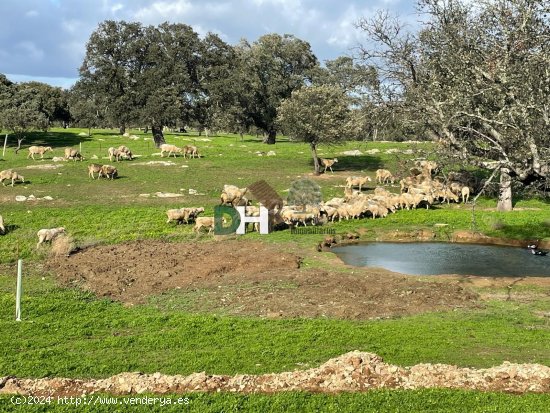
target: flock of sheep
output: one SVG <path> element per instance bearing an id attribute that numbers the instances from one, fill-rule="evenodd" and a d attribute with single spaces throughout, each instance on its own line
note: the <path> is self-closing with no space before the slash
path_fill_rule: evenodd
<path id="1" fill-rule="evenodd" d="M 202 208 L 183 208 L 180 210 L 174 210 L 168 211 L 169 218 L 168 223 L 172 220 L 189 222 L 189 220 L 197 220 L 198 227 L 204 226 L 210 228 L 210 223 L 207 219 L 201 224 L 201 219 L 196 216 L 205 210 Z M 97 173 L 98 179 L 104 177 L 112 180 L 118 176 L 118 172 L 117 168 L 111 165 L 105 165 L 93 163 L 88 165 L 88 175 L 94 180 Z M 183 154 L 185 159 L 189 154 L 189 158 L 201 157 L 197 147 L 193 145 L 187 145 L 182 148 L 168 144 L 164 144 L 160 146 L 162 158 L 167 151 L 169 155 Z M 42 229 L 37 232 L 38 241 L 37 248 L 45 242 L 50 242 L 59 236 L 65 234 L 65 227 L 57 227 L 59 228 Z M 131 160 L 135 158 L 132 152 L 127 146 L 122 145 L 117 148 L 113 147 L 108 148 L 108 155 L 111 162 L 114 160 L 118 162 L 123 159 Z M 0 171 L 0 181 L 4 187 L 6 181 L 11 181 L 12 188 L 16 181 L 25 182 L 25 178 L 17 172 L 12 169 Z M 36 161 L 35 155 L 40 155 L 40 159 L 44 159 L 44 153 L 53 151 L 52 146 L 32 146 L 28 148 L 28 154 L 27 159 L 31 158 Z M 80 152 L 76 149 L 68 147 L 64 149 L 64 160 L 82 161 L 85 159 Z M 5 235 L 6 231 L 3 218 L 0 214 L 0 233 Z M 184 215 L 178 215 L 173 211 L 177 211 Z M 213 229 L 213 222 L 211 226 Z"/>
<path id="2" fill-rule="evenodd" d="M 452 180 L 446 184 L 433 176 L 438 164 L 432 161 L 420 161 L 409 176 L 399 181 L 401 190 L 399 194 L 391 193 L 383 185 L 394 184 L 396 180 L 391 171 L 384 169 L 377 169 L 375 178 L 378 185 L 371 194 L 362 192 L 372 180 L 368 175 L 346 177 L 344 196 L 314 205 L 297 206 L 284 204 L 277 212 L 287 226 L 301 225 L 316 225 L 343 219 L 370 217 L 385 217 L 399 209 L 409 209 L 424 205 L 427 209 L 435 202 L 458 202 L 461 195 L 463 202 L 467 202 L 471 191 L 469 186 L 459 180 Z M 203 228 L 208 229 L 208 234 L 214 230 L 214 217 L 198 217 L 205 211 L 204 207 L 186 207 L 166 211 L 167 223 L 173 222 L 189 224 L 194 223 L 193 231 L 198 232 Z M 244 206 L 248 216 L 260 216 L 259 206 L 253 206 L 246 196 L 247 188 L 239 188 L 233 185 L 225 185 L 220 196 L 221 205 Z M 200 157 L 197 146 L 187 145 L 182 148 L 169 144 L 162 144 L 160 148 L 162 158 L 166 152 L 169 157 L 179 154 L 191 158 Z M 88 165 L 88 174 L 92 179 L 104 177 L 112 180 L 118 176 L 117 168 L 111 165 L 93 164 Z M 127 146 L 122 145 L 117 148 L 109 147 L 108 152 L 110 161 L 131 160 L 135 157 Z M 66 231 L 63 227 L 48 229 L 41 229 L 37 234 L 39 240 L 37 247 L 44 242 L 52 240 Z M 11 186 L 18 180 L 24 183 L 24 177 L 9 169 L 0 172 L 0 181 L 11 180 Z M 45 152 L 53 150 L 50 146 L 30 146 L 28 157 L 34 159 L 34 155 L 40 155 L 42 160 Z M 72 148 L 65 148 L 64 160 L 85 160 L 79 151 Z M 331 159 L 318 158 L 325 172 L 338 162 L 337 158 Z M 4 233 L 6 228 L 0 215 L 0 230 Z"/>
<path id="3" fill-rule="evenodd" d="M 369 217 L 374 218 L 385 217 L 399 209 L 414 209 L 420 206 L 428 208 L 433 204 L 439 202 L 459 202 L 460 196 L 463 202 L 468 202 L 471 190 L 462 177 L 450 175 L 451 180 L 446 184 L 433 175 L 438 165 L 432 161 L 419 161 L 416 168 L 411 168 L 412 175 L 399 181 L 401 190 L 399 194 L 388 191 L 383 185 L 394 184 L 396 180 L 393 174 L 388 169 L 377 169 L 376 174 L 376 187 L 373 193 L 366 193 L 362 191 L 372 179 L 368 176 L 347 176 L 343 197 L 335 198 L 319 204 L 298 206 L 284 204 L 278 212 L 286 226 L 311 225 L 317 225 L 337 220 Z M 194 230 L 198 231 L 202 228 L 208 228 L 210 234 L 214 227 L 214 217 L 204 217 L 196 218 L 198 214 L 204 212 L 204 208 L 183 208 L 167 211 L 168 222 L 174 221 L 188 223 L 195 220 Z M 224 185 L 220 198 L 221 204 L 235 206 L 244 206 L 247 216 L 259 216 L 259 206 L 253 206 L 246 196 L 247 188 L 239 188 L 233 185 Z M 325 166 L 330 169 L 331 164 L 321 161 L 321 165 Z"/>

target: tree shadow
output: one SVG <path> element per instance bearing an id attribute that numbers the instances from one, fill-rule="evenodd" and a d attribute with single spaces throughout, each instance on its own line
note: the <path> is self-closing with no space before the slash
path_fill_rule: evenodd
<path id="1" fill-rule="evenodd" d="M 358 156 L 336 156 L 338 162 L 333 165 L 332 168 L 334 172 L 341 171 L 351 171 L 370 170 L 374 170 L 382 168 L 383 164 L 379 158 L 367 155 L 362 155 Z M 309 165 L 313 167 L 313 159 L 310 159 Z M 327 169 L 327 173 L 331 170 Z"/>
<path id="2" fill-rule="evenodd" d="M 18 153 L 27 152 L 27 148 L 31 146 L 50 146 L 53 148 L 76 146 L 81 143 L 91 141 L 93 138 L 86 136 L 80 136 L 75 132 L 63 131 L 65 132 L 28 132 L 23 134 L 24 138 L 21 144 L 21 148 Z M 17 145 L 17 138 L 19 137 L 14 134 L 10 134 L 8 138 L 8 147 L 13 150 Z"/>

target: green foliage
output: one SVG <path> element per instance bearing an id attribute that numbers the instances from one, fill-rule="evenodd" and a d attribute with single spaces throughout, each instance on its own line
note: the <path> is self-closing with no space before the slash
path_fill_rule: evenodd
<path id="1" fill-rule="evenodd" d="M 300 206 L 311 205 L 318 205 L 323 201 L 322 197 L 321 190 L 318 184 L 308 179 L 301 179 L 293 182 L 288 192 L 287 201 L 289 205 L 296 205 Z"/>

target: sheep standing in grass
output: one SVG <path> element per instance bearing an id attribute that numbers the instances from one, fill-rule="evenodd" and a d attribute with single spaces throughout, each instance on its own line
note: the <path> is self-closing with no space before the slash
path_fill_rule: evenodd
<path id="1" fill-rule="evenodd" d="M 94 173 L 98 173 L 98 179 L 100 174 L 102 165 L 98 164 L 91 164 L 89 165 L 88 166 L 88 173 L 90 178 L 95 179 Z"/>
<path id="2" fill-rule="evenodd" d="M 44 157 L 44 153 L 48 151 L 52 151 L 53 153 L 53 149 L 51 147 L 37 146 L 32 146 L 28 148 L 29 153 L 27 159 L 32 157 L 33 160 L 35 160 L 34 155 L 38 154 L 41 155 L 41 159 L 45 158 Z"/>
<path id="3" fill-rule="evenodd" d="M 10 169 L 8 169 L 0 172 L 0 182 L 2 182 L 2 185 L 5 186 L 4 180 L 11 180 L 11 186 L 13 187 L 16 180 L 23 182 L 25 181 L 25 178 L 14 171 Z"/>
<path id="4" fill-rule="evenodd" d="M 370 177 L 368 176 L 361 177 L 355 176 L 351 176 L 346 179 L 346 186 L 347 188 L 351 188 L 355 186 L 358 186 L 360 192 L 362 187 L 367 185 L 367 183 L 372 181 Z"/>
<path id="5" fill-rule="evenodd" d="M 385 184 L 389 182 L 394 183 L 395 179 L 393 175 L 389 170 L 383 169 L 378 169 L 376 172 L 376 181 L 380 184 Z"/>
<path id="6" fill-rule="evenodd" d="M 469 200 L 470 193 L 470 189 L 468 186 L 464 186 L 461 190 L 462 201 L 463 203 L 467 203 Z"/>
<path id="7" fill-rule="evenodd" d="M 113 166 L 109 165 L 102 165 L 100 169 L 98 177 L 100 177 L 104 176 L 111 180 L 117 177 L 118 177 L 118 173 L 117 169 Z"/>
<path id="8" fill-rule="evenodd" d="M 195 222 L 195 227 L 194 225 L 193 231 L 198 233 L 203 227 L 208 229 L 208 233 L 210 234 L 214 229 L 215 222 L 215 218 L 213 217 L 198 217 Z"/>
<path id="9" fill-rule="evenodd" d="M 50 242 L 51 241 L 58 236 L 65 233 L 65 228 L 63 227 L 57 227 L 59 228 L 46 229 L 42 229 L 37 232 L 37 234 L 39 241 L 37 244 L 37 249 L 42 243 L 46 242 Z"/>
<path id="10" fill-rule="evenodd" d="M 173 209 L 166 211 L 168 218 L 167 223 L 170 223 L 172 221 L 176 221 L 178 224 L 183 222 L 184 220 L 187 225 L 189 222 L 189 220 L 196 220 L 198 215 L 205 211 L 203 207 L 199 207 L 197 208 L 187 208 Z"/>
<path id="11" fill-rule="evenodd" d="M 109 159 L 112 163 L 114 157 L 117 162 L 119 161 L 122 156 L 122 154 L 117 148 L 111 147 L 107 149 L 109 150 L 108 151 Z"/>
<path id="12" fill-rule="evenodd" d="M 191 157 L 195 158 L 195 154 L 199 159 L 201 157 L 196 146 L 192 145 L 187 145 L 183 147 L 183 151 L 184 159 L 188 153 L 189 155 L 190 159 Z"/>
<path id="13" fill-rule="evenodd" d="M 123 145 L 122 145 L 117 148 L 117 149 L 120 155 L 120 157 L 131 160 L 133 159 L 133 155 L 130 149 L 127 147 Z"/>
<path id="14" fill-rule="evenodd" d="M 328 167 L 331 171 L 333 173 L 332 167 L 336 162 L 337 164 L 338 160 L 337 158 L 331 159 L 319 158 L 319 161 L 322 167 L 324 167 L 324 172 L 325 174 Z"/>
<path id="15" fill-rule="evenodd" d="M 173 154 L 175 158 L 177 153 L 182 153 L 183 149 L 175 145 L 167 144 L 163 144 L 160 146 L 161 152 L 161 157 L 163 157 L 164 152 L 168 152 L 168 157 Z"/>
<path id="16" fill-rule="evenodd" d="M 66 160 L 73 159 L 73 161 L 76 161 L 78 158 L 81 162 L 84 159 L 78 150 L 71 148 L 65 148 L 64 153 L 64 157 Z"/>

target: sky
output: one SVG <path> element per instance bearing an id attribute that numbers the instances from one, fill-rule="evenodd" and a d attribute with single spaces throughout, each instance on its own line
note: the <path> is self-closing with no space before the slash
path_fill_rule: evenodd
<path id="1" fill-rule="evenodd" d="M 371 17 L 377 10 L 386 9 L 408 21 L 415 21 L 413 0 L 236 0 L 232 1 L 182 0 L 0 0 L 0 72 L 16 83 L 33 80 L 68 88 L 78 79 L 78 68 L 84 59 L 86 42 L 99 23 L 105 20 L 138 21 L 145 25 L 156 25 L 166 21 L 190 25 L 200 36 L 210 32 L 218 34 L 226 43 L 235 44 L 244 37 L 251 43 L 266 33 L 292 34 L 310 43 L 313 52 L 321 62 L 344 55 L 350 55 L 364 37 L 353 25 L 362 17 Z"/>

